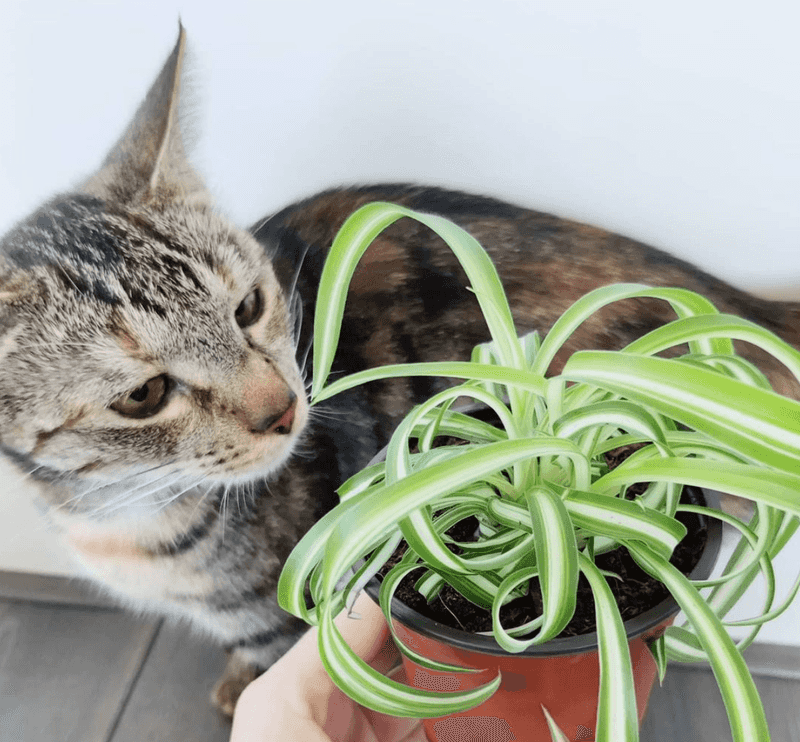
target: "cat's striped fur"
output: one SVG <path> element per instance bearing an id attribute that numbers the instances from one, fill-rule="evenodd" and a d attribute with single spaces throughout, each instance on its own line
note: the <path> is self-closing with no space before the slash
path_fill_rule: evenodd
<path id="1" fill-rule="evenodd" d="M 183 34 L 119 145 L 78 192 L 55 197 L 0 242 L 0 451 L 36 484 L 51 521 L 96 581 L 132 608 L 187 618 L 232 651 L 229 673 L 217 691 L 217 703 L 229 712 L 243 684 L 282 653 L 304 628 L 279 610 L 273 596 L 281 564 L 297 540 L 335 500 L 335 487 L 373 456 L 405 409 L 440 382 L 424 379 L 384 382 L 342 395 L 311 416 L 305 394 L 305 364 L 317 281 L 326 249 L 345 217 L 368 200 L 387 200 L 450 217 L 472 232 L 490 251 L 506 284 L 520 331 L 547 329 L 568 304 L 593 287 L 623 280 L 692 288 L 708 296 L 724 311 L 747 316 L 800 346 L 798 305 L 760 301 L 658 251 L 624 237 L 490 199 L 430 188 L 390 185 L 329 191 L 287 208 L 244 232 L 220 219 L 184 154 L 178 118 Z M 403 219 L 378 239 L 355 276 L 336 373 L 399 361 L 467 357 L 473 345 L 485 339 L 485 326 L 450 252 L 421 225 Z M 670 318 L 660 302 L 631 301 L 592 320 L 576 334 L 568 347 L 618 347 Z M 744 354 L 761 365 L 779 390 L 798 397 L 798 389 L 783 369 L 750 348 Z"/>

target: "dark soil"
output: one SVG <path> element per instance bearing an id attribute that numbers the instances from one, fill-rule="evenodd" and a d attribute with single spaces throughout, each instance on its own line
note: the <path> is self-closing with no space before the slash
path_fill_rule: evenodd
<path id="1" fill-rule="evenodd" d="M 663 584 L 643 572 L 623 547 L 599 556 L 595 560 L 598 567 L 618 575 L 621 579 L 607 579 L 618 604 L 623 621 L 633 618 L 661 603 L 669 594 Z M 490 612 L 470 602 L 448 584 L 430 604 L 412 587 L 423 572 L 421 568 L 412 572 L 401 582 L 395 594 L 398 599 L 421 614 L 453 628 L 475 633 L 491 631 L 492 621 Z M 676 548 L 670 562 L 685 574 L 689 574 L 699 561 L 707 540 L 707 528 L 699 517 L 693 514 L 679 513 L 676 518 L 687 526 L 688 534 Z M 542 614 L 542 599 L 538 581 L 534 578 L 531 582 L 528 594 L 512 601 L 501 608 L 501 620 L 505 628 L 521 625 Z M 593 632 L 596 628 L 593 594 L 586 578 L 581 574 L 579 580 L 576 611 L 572 619 L 559 637 L 567 637 Z M 474 540 L 477 524 L 476 518 L 468 518 L 455 525 L 447 533 L 460 542 Z M 617 465 L 632 452 L 626 451 L 607 455 L 610 469 Z M 407 546 L 403 543 L 381 572 L 381 577 L 398 561 Z M 697 490 L 684 493 L 683 502 L 696 501 Z M 630 488 L 626 495 L 631 498 L 637 491 Z M 456 553 L 458 548 L 447 545 Z"/>

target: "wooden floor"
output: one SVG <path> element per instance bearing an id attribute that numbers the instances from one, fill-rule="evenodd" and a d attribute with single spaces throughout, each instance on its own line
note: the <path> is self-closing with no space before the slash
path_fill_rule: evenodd
<path id="1" fill-rule="evenodd" d="M 190 635 L 186 630 L 151 620 L 139 620 L 115 609 L 24 600 L 0 600 L 0 742 L 222 742 L 228 739 L 229 725 L 212 710 L 207 701 L 209 691 L 224 664 L 222 652 Z M 641 737 L 642 742 L 724 742 L 731 739 L 722 702 L 710 671 L 676 666 L 670 668 L 664 687 L 655 688 Z M 800 680 L 797 675 L 785 678 L 757 677 L 757 683 L 765 704 L 773 742 L 800 742 Z M 776 658 L 786 650 L 766 647 L 756 659 L 769 673 L 770 657 Z"/>

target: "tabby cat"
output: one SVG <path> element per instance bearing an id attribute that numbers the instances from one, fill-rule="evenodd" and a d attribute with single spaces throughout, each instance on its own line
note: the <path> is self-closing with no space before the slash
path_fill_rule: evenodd
<path id="1" fill-rule="evenodd" d="M 430 379 L 387 381 L 341 395 L 319 410 L 310 411 L 306 395 L 308 350 L 316 287 L 326 249 L 343 220 L 360 205 L 381 199 L 454 219 L 488 248 L 503 278 L 520 331 L 547 330 L 564 308 L 593 287 L 620 281 L 689 287 L 707 296 L 723 310 L 755 320 L 799 347 L 800 306 L 755 299 L 679 260 L 630 239 L 491 199 L 426 187 L 391 185 L 331 190 L 288 207 L 244 232 L 220 218 L 185 155 L 179 120 L 181 64 L 185 42 L 182 30 L 175 48 L 126 132 L 95 174 L 76 191 L 55 197 L 6 235 L 0 244 L 0 453 L 28 476 L 55 529 L 96 582 L 129 607 L 188 620 L 230 650 L 229 665 L 214 694 L 217 705 L 229 714 L 243 685 L 284 652 L 305 628 L 278 608 L 274 594 L 281 563 L 308 527 L 335 503 L 335 487 L 367 462 L 411 404 L 443 383 Z M 400 220 L 377 240 L 354 278 L 335 374 L 396 362 L 465 357 L 487 333 L 461 271 L 438 238 L 412 220 Z M 586 346 L 617 348 L 671 318 L 662 303 L 633 299 L 591 321 L 576 334 L 566 351 Z M 779 391 L 798 397 L 798 389 L 783 369 L 749 347 L 744 354 L 762 367 Z"/>

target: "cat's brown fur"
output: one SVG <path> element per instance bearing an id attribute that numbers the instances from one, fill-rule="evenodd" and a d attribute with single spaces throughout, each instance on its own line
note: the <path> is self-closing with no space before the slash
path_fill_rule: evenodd
<path id="1" fill-rule="evenodd" d="M 758 300 L 661 252 L 617 235 L 490 199 L 431 188 L 393 185 L 331 190 L 287 208 L 244 232 L 221 220 L 185 155 L 178 120 L 180 73 L 184 34 L 119 144 L 79 192 L 54 198 L 0 242 L 0 451 L 36 484 L 51 520 L 96 582 L 134 609 L 187 618 L 231 651 L 229 672 L 216 691 L 216 702 L 229 714 L 244 683 L 288 648 L 304 628 L 277 608 L 273 594 L 281 564 L 302 534 L 335 502 L 334 487 L 368 461 L 412 402 L 445 382 L 431 379 L 380 382 L 332 399 L 319 414 L 310 414 L 304 391 L 305 359 L 319 273 L 328 246 L 342 221 L 361 204 L 382 199 L 450 217 L 471 232 L 492 254 L 508 292 L 520 331 L 547 330 L 569 303 L 596 286 L 621 281 L 688 287 L 708 296 L 721 310 L 751 318 L 800 347 L 798 305 Z M 355 278 L 334 370 L 337 374 L 397 361 L 467 357 L 473 345 L 487 338 L 484 323 L 451 253 L 425 227 L 405 219 L 388 229 L 369 250 Z M 671 318 L 658 301 L 633 300 L 598 315 L 577 332 L 564 352 L 582 347 L 617 348 Z M 751 347 L 742 352 L 762 367 L 778 390 L 798 398 L 800 390 L 785 370 Z M 118 412 L 152 395 L 160 400 L 153 414 L 135 418 Z M 240 319 L 259 301 L 263 297 L 263 313 L 250 325 Z"/>

